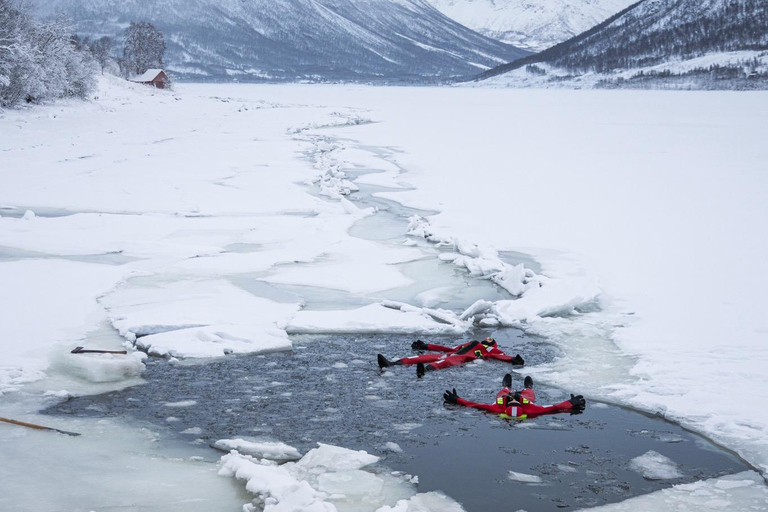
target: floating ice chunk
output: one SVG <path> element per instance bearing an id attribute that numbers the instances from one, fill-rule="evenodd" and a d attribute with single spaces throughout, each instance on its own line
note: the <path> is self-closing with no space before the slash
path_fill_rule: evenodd
<path id="1" fill-rule="evenodd" d="M 464 509 L 459 504 L 443 494 L 438 492 L 429 492 L 416 495 L 407 500 L 399 500 L 395 506 L 384 506 L 376 510 L 376 512 L 464 512 Z"/>
<path id="2" fill-rule="evenodd" d="M 534 484 L 538 484 L 543 482 L 542 478 L 538 476 L 513 471 L 509 470 L 507 475 L 509 480 L 515 481 L 523 483 Z"/>
<path id="3" fill-rule="evenodd" d="M 420 423 L 401 423 L 399 424 L 392 424 L 393 428 L 399 432 L 408 432 L 417 428 L 421 427 L 423 425 Z"/>
<path id="4" fill-rule="evenodd" d="M 233 450 L 221 459 L 219 475 L 232 476 L 246 481 L 246 489 L 259 496 L 264 505 L 264 512 L 335 512 L 339 510 L 353 510 L 363 512 L 383 511 L 440 512 L 459 512 L 463 509 L 450 499 L 438 493 L 428 493 L 414 496 L 417 478 L 399 473 L 380 473 L 363 469 L 379 459 L 362 451 L 355 451 L 328 445 L 319 444 L 318 448 L 312 450 L 298 462 L 288 462 L 279 466 L 274 462 L 256 459 Z M 394 506 L 387 506 L 399 499 Z"/>
<path id="5" fill-rule="evenodd" d="M 384 450 L 387 451 L 395 453 L 402 453 L 403 451 L 402 449 L 397 443 L 393 442 L 386 442 L 384 446 Z"/>
<path id="6" fill-rule="evenodd" d="M 187 434 L 198 435 L 202 434 L 203 430 L 199 427 L 192 427 L 179 432 L 182 434 Z"/>
<path id="7" fill-rule="evenodd" d="M 197 405 L 197 401 L 193 400 L 182 400 L 184 401 L 173 402 L 169 402 L 163 403 L 167 407 L 178 408 L 191 407 Z"/>
<path id="8" fill-rule="evenodd" d="M 29 210 L 27 210 L 24 214 L 22 218 L 24 220 L 34 220 L 36 217 L 35 213 L 33 211 Z"/>
<path id="9" fill-rule="evenodd" d="M 684 476 L 678 469 L 676 464 L 670 459 L 652 450 L 644 454 L 631 460 L 629 464 L 630 468 L 639 473 L 647 480 L 661 480 L 678 478 Z"/>
<path id="10" fill-rule="evenodd" d="M 557 469 L 563 472 L 568 473 L 573 473 L 578 472 L 578 467 L 572 464 L 573 463 L 564 464 L 560 463 L 556 465 Z"/>
<path id="11" fill-rule="evenodd" d="M 67 401 L 70 399 L 75 397 L 76 395 L 70 392 L 65 390 L 61 390 L 57 391 L 49 390 L 44 393 L 43 396 L 57 399 L 63 402 Z"/>
<path id="12" fill-rule="evenodd" d="M 252 441 L 239 438 L 234 439 L 225 439 L 219 440 L 214 443 L 214 447 L 222 450 L 236 450 L 240 453 L 262 459 L 266 459 L 274 461 L 288 461 L 301 459 L 301 455 L 297 449 L 282 442 L 258 440 Z"/>
<path id="13" fill-rule="evenodd" d="M 236 450 L 222 457 L 219 475 L 224 476 L 232 476 L 242 480 L 246 480 L 246 488 L 249 492 L 259 495 L 265 502 L 264 510 L 271 512 L 287 512 L 297 510 L 309 512 L 335 512 L 336 508 L 331 504 L 324 501 L 324 495 L 315 489 L 306 481 L 299 480 L 290 474 L 286 466 L 264 465 L 242 456 Z"/>
<path id="14" fill-rule="evenodd" d="M 340 369 L 348 368 L 348 365 L 345 363 L 341 362 L 337 362 L 332 365 L 333 368 Z"/>
<path id="15" fill-rule="evenodd" d="M 318 443 L 318 448 L 310 450 L 296 465 L 305 469 L 313 469 L 322 468 L 328 471 L 343 471 L 359 469 L 377 462 L 379 457 L 369 454 L 363 450 L 357 451 L 347 449 L 326 444 Z"/>

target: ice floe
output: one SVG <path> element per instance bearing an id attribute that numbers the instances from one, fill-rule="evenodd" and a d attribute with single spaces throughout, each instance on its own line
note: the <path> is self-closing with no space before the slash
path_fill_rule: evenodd
<path id="1" fill-rule="evenodd" d="M 514 481 L 529 484 L 539 484 L 544 482 L 541 477 L 534 475 L 512 471 L 510 470 L 507 474 L 508 479 Z"/>
<path id="2" fill-rule="evenodd" d="M 639 473 L 647 480 L 665 480 L 679 478 L 685 476 L 680 471 L 677 464 L 667 457 L 652 450 L 644 454 L 630 460 L 629 464 L 630 468 Z"/>
<path id="3" fill-rule="evenodd" d="M 334 512 L 338 510 L 381 512 L 389 511 L 438 512 L 463 510 L 456 502 L 438 493 L 417 494 L 410 476 L 374 470 L 371 466 L 380 459 L 363 451 L 355 451 L 320 443 L 318 448 L 313 449 L 296 462 L 289 462 L 279 465 L 275 462 L 246 455 L 234 450 L 221 458 L 219 475 L 246 480 L 246 489 L 257 497 L 251 505 L 263 506 L 264 512 L 276 512 L 300 510 L 314 512 Z"/>

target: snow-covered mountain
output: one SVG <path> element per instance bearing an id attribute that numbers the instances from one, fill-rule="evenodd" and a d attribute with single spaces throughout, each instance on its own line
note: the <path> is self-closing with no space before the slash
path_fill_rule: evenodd
<path id="1" fill-rule="evenodd" d="M 428 0 L 432 5 L 451 18 L 483 34 L 508 43 L 535 51 L 541 51 L 593 27 L 638 0 Z"/>
<path id="2" fill-rule="evenodd" d="M 603 81 L 603 85 L 624 85 L 628 82 L 635 82 L 682 77 L 720 81 L 719 85 L 728 86 L 727 81 L 747 80 L 745 87 L 768 80 L 768 2 L 764 0 L 643 0 L 584 33 L 538 54 L 496 68 L 480 75 L 481 80 L 513 72 L 515 80 L 524 78 L 527 72 L 535 82 L 560 82 L 589 74 Z"/>
<path id="3" fill-rule="evenodd" d="M 104 35 L 119 36 L 130 21 L 149 21 L 164 32 L 168 49 L 165 62 L 171 71 L 193 79 L 216 79 L 237 77 L 249 80 L 265 79 L 282 80 L 437 80 L 455 76 L 470 75 L 526 55 L 525 51 L 486 37 L 467 28 L 443 15 L 424 0 L 36 0 L 38 15 L 49 16 L 64 13 L 72 18 L 77 32 L 91 37 Z"/>

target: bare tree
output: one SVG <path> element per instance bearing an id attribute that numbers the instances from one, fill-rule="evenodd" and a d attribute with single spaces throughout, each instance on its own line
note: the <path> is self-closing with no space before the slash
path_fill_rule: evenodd
<path id="1" fill-rule="evenodd" d="M 111 60 L 111 56 L 114 45 L 114 41 L 111 37 L 104 36 L 93 42 L 90 46 L 90 50 L 97 63 L 100 65 L 101 73 L 104 74 L 104 70 Z"/>
<path id="2" fill-rule="evenodd" d="M 166 47 L 163 34 L 149 22 L 132 22 L 125 32 L 125 41 L 123 51 L 123 59 L 125 67 L 130 73 L 141 74 L 152 68 L 162 68 L 164 55 Z"/>

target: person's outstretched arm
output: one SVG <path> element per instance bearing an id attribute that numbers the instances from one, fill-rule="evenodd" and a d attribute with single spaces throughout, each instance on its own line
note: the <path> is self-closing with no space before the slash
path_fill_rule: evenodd
<path id="1" fill-rule="evenodd" d="M 512 416 L 519 416 L 524 415 L 530 417 L 565 412 L 569 412 L 580 413 L 585 409 L 586 402 L 582 395 L 574 396 L 572 394 L 570 399 L 557 404 L 546 406 L 542 406 L 531 403 L 523 403 L 517 406 L 519 413 Z"/>
<path id="2" fill-rule="evenodd" d="M 483 404 L 470 401 L 462 398 L 457 395 L 455 388 L 451 391 L 445 390 L 444 397 L 445 402 L 482 410 L 493 413 L 500 414 L 504 413 L 505 409 L 504 404 Z"/>
<path id="3" fill-rule="evenodd" d="M 510 363 L 514 365 L 524 365 L 524 360 L 519 354 L 512 356 L 506 354 L 500 351 L 490 351 L 486 357 Z"/>
<path id="4" fill-rule="evenodd" d="M 415 350 L 436 351 L 443 352 L 451 352 L 456 349 L 449 347 L 435 344 L 427 343 L 421 340 L 417 340 L 416 342 L 412 343 L 412 349 Z"/>

